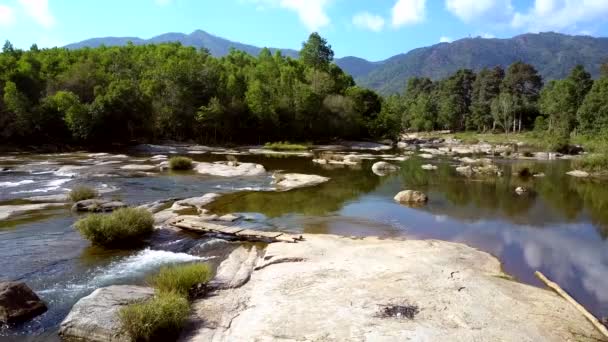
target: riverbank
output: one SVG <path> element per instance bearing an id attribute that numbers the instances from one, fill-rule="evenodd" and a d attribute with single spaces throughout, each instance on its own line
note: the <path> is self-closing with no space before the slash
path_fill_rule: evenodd
<path id="1" fill-rule="evenodd" d="M 264 250 L 236 250 L 218 269 L 219 278 L 236 285 L 195 302 L 189 328 L 182 336 L 181 341 L 297 341 L 436 340 L 467 341 L 477 340 L 500 341 L 594 341 L 603 339 L 577 310 L 553 292 L 515 282 L 502 271 L 500 262 L 493 256 L 462 244 L 431 240 L 409 240 L 369 238 L 358 239 L 329 235 L 304 235 L 304 242 L 271 244 Z M 233 278 L 248 279 L 247 283 L 233 282 Z"/>

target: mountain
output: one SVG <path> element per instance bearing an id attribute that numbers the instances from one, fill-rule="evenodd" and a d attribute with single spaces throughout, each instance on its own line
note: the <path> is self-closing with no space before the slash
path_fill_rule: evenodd
<path id="1" fill-rule="evenodd" d="M 402 92 L 409 78 L 416 76 L 428 77 L 432 79 L 439 79 L 447 76 L 462 68 L 468 68 L 477 71 L 484 67 L 493 67 L 499 65 L 505 68 L 514 62 L 521 61 L 535 66 L 545 81 L 565 77 L 575 65 L 582 64 L 596 78 L 599 74 L 599 68 L 602 63 L 608 61 L 608 38 L 598 38 L 587 36 L 573 36 L 550 32 L 535 34 L 524 34 L 508 39 L 465 38 L 451 43 L 442 43 L 418 49 L 392 57 L 380 63 L 368 73 L 355 77 L 359 85 L 374 89 L 384 94 Z"/>
<path id="2" fill-rule="evenodd" d="M 484 67 L 493 67 L 499 65 L 505 68 L 514 62 L 521 61 L 534 65 L 538 69 L 544 80 L 564 78 L 576 64 L 582 64 L 594 77 L 598 76 L 601 63 L 608 61 L 608 38 L 597 38 L 589 36 L 573 36 L 549 32 L 536 34 L 525 34 L 507 39 L 486 39 L 481 37 L 460 39 L 451 43 L 440 43 L 432 46 L 415 49 L 409 52 L 391 57 L 385 61 L 373 62 L 353 56 L 335 59 L 336 64 L 353 76 L 359 85 L 377 90 L 383 94 L 402 92 L 409 78 L 416 76 L 427 77 L 436 80 L 447 76 L 462 68 L 468 68 L 477 71 Z M 215 56 L 225 56 L 232 47 L 256 56 L 262 48 L 233 41 L 212 35 L 204 31 L 198 30 L 190 34 L 176 33 L 168 33 L 148 39 L 133 37 L 115 37 L 95 38 L 65 46 L 71 49 L 86 47 L 124 45 L 130 41 L 137 45 L 179 41 L 184 45 L 207 49 Z M 298 52 L 294 50 L 271 48 L 272 51 L 280 50 L 284 55 L 297 58 Z"/>
<path id="3" fill-rule="evenodd" d="M 69 49 L 75 49 L 87 47 L 98 47 L 102 45 L 111 46 L 121 46 L 131 42 L 136 45 L 154 44 L 170 42 L 179 42 L 186 46 L 193 46 L 197 48 L 207 48 L 213 56 L 219 57 L 227 55 L 232 48 L 246 52 L 252 55 L 258 55 L 262 48 L 237 42 L 232 41 L 213 35 L 201 30 L 196 30 L 190 34 L 176 33 L 168 33 L 153 37 L 149 39 L 143 39 L 135 37 L 112 37 L 94 38 L 71 44 L 64 46 Z M 296 58 L 298 55 L 298 51 L 289 49 L 281 49 L 271 48 L 272 52 L 280 50 L 284 55 Z"/>

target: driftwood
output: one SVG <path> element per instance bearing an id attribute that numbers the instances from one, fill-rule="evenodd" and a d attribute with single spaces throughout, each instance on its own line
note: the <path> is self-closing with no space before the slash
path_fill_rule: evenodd
<path id="1" fill-rule="evenodd" d="M 598 320 L 595 316 L 590 313 L 580 304 L 575 300 L 556 283 L 551 281 L 540 272 L 536 270 L 535 275 L 538 278 L 549 287 L 559 294 L 562 297 L 571 304 L 589 320 L 592 325 L 606 337 L 608 338 L 608 329 L 601 323 Z"/>
<path id="2" fill-rule="evenodd" d="M 235 226 L 227 226 L 207 221 L 195 216 L 180 216 L 169 222 L 169 225 L 178 228 L 194 232 L 206 234 L 217 234 L 221 237 L 222 235 L 232 237 L 241 240 L 255 242 L 285 242 L 294 243 L 303 240 L 302 235 L 295 235 L 278 232 L 259 231 Z"/>

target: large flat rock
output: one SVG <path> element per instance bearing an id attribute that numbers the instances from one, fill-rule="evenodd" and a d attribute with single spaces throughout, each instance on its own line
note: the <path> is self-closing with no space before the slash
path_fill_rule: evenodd
<path id="1" fill-rule="evenodd" d="M 305 235 L 305 241 L 293 244 L 273 243 L 258 257 L 257 265 L 248 282 L 239 287 L 218 291 L 216 295 L 194 302 L 191 329 L 182 336 L 183 341 L 487 341 L 578 341 L 602 338 L 577 310 L 553 292 L 512 281 L 502 272 L 500 263 L 495 257 L 462 244 L 438 241 L 406 240 L 383 240 L 376 238 L 355 239 L 323 235 Z M 378 314 L 387 305 L 407 305 L 417 305 L 420 311 L 411 319 L 400 317 L 384 317 Z M 240 250 L 240 260 L 248 259 L 249 255 Z"/>
<path id="2" fill-rule="evenodd" d="M 195 164 L 194 169 L 199 173 L 213 176 L 226 177 L 255 176 L 263 175 L 266 171 L 262 165 L 253 163 L 224 162 L 208 163 L 204 162 L 199 162 Z"/>

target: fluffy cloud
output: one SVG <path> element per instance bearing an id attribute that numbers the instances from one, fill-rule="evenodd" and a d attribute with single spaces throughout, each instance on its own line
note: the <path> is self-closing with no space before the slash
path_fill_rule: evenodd
<path id="1" fill-rule="evenodd" d="M 445 36 L 441 36 L 443 37 L 440 37 L 439 42 L 442 43 L 449 43 L 453 41 L 450 37 Z"/>
<path id="2" fill-rule="evenodd" d="M 535 0 L 534 6 L 524 13 L 519 12 L 515 13 L 511 23 L 513 27 L 534 31 L 577 29 L 579 25 L 592 22 L 601 21 L 607 21 L 608 17 L 608 1 L 604 0 Z"/>
<path id="3" fill-rule="evenodd" d="M 398 0 L 392 9 L 392 23 L 393 27 L 399 27 L 410 24 L 414 24 L 419 23 L 423 21 L 425 17 L 426 7 L 426 0 Z"/>
<path id="4" fill-rule="evenodd" d="M 14 10 L 11 7 L 3 5 L 0 5 L 0 27 L 7 27 L 11 26 L 16 22 Z"/>
<path id="5" fill-rule="evenodd" d="M 48 0 L 19 0 L 19 3 L 23 9 L 25 13 L 37 22 L 37 23 L 46 28 L 52 27 L 55 23 L 55 19 L 51 13 L 48 4 Z"/>
<path id="6" fill-rule="evenodd" d="M 446 0 L 445 3 L 446 9 L 465 22 L 469 22 L 481 19 L 486 20 L 501 21 L 511 18 L 513 13 L 513 7 L 510 0 Z"/>
<path id="7" fill-rule="evenodd" d="M 353 17 L 352 21 L 354 25 L 360 28 L 367 29 L 377 32 L 381 31 L 384 27 L 385 23 L 384 19 L 380 16 L 372 14 L 368 12 L 361 12 Z"/>
<path id="8" fill-rule="evenodd" d="M 330 24 L 331 21 L 326 10 L 331 0 L 245 0 L 245 2 L 253 3 L 257 5 L 258 10 L 262 10 L 268 7 L 278 7 L 290 10 L 296 12 L 301 22 L 311 31 L 316 31 Z"/>

